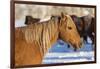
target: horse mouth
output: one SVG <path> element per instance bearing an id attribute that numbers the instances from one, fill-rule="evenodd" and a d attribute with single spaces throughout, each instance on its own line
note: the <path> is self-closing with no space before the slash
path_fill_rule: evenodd
<path id="1" fill-rule="evenodd" d="M 73 43 L 70 43 L 71 45 L 74 49 L 74 51 L 76 51 L 83 47 L 83 43 L 81 42 L 77 44 Z"/>

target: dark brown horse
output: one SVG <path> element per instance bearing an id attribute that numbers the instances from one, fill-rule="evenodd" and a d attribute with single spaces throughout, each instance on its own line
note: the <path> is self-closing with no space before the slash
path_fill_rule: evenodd
<path id="1" fill-rule="evenodd" d="M 75 15 L 70 15 L 74 22 L 80 35 L 82 38 L 83 36 L 83 35 L 84 31 L 83 33 L 84 27 L 84 23 L 83 23 L 81 18 Z"/>
<path id="2" fill-rule="evenodd" d="M 94 50 L 95 38 L 95 32 L 96 34 L 95 29 L 95 24 L 96 26 L 95 22 L 95 18 L 93 16 L 89 15 L 84 16 L 80 17 L 79 17 L 75 15 L 70 15 L 74 22 L 81 37 L 83 38 L 84 42 L 88 43 L 87 38 L 87 37 L 91 37 L 90 38 L 92 41 L 93 48 Z M 70 45 L 67 46 L 70 47 Z"/>
<path id="3" fill-rule="evenodd" d="M 94 42 L 95 38 L 94 39 L 95 35 L 95 18 L 89 15 L 86 16 L 84 16 L 80 17 L 83 23 L 84 26 L 83 33 L 84 31 L 83 36 L 84 39 L 87 43 L 87 37 L 89 36 L 91 38 L 92 42 L 93 45 L 95 41 Z"/>
<path id="4" fill-rule="evenodd" d="M 40 21 L 40 18 L 34 18 L 31 16 L 26 16 L 25 23 L 27 25 L 31 25 L 29 24 L 35 23 Z"/>
<path id="5" fill-rule="evenodd" d="M 66 15 L 62 13 L 60 17 L 51 17 L 51 19 L 47 21 L 39 23 L 34 23 L 24 27 L 21 27 L 15 28 L 15 66 L 30 65 L 32 65 L 41 64 L 44 56 L 48 50 L 59 38 L 68 43 L 72 45 L 73 47 L 73 48 L 77 49 L 81 48 L 81 42 L 80 37 L 78 33 L 75 25 L 73 21 L 69 15 Z"/>

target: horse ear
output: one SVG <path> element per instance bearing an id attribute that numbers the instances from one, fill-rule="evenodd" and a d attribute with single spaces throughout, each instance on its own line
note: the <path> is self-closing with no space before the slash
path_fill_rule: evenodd
<path id="1" fill-rule="evenodd" d="M 61 12 L 61 17 L 63 20 L 63 21 L 67 20 L 67 15 L 66 17 L 65 13 Z"/>

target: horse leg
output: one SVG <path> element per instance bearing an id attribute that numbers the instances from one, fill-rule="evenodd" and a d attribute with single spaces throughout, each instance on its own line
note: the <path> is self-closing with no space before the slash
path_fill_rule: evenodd
<path id="1" fill-rule="evenodd" d="M 94 51 L 94 46 L 95 42 L 94 44 L 95 40 L 94 38 L 96 37 L 93 35 L 91 35 L 90 38 L 92 41 L 92 48 Z"/>
<path id="2" fill-rule="evenodd" d="M 87 40 L 87 36 L 85 34 L 83 37 L 84 41 L 84 43 L 88 43 Z"/>

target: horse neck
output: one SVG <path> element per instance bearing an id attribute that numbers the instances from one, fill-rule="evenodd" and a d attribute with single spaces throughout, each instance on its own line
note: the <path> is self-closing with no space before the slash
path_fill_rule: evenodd
<path id="1" fill-rule="evenodd" d="M 58 28 L 58 24 L 56 20 L 50 20 L 45 22 L 39 23 L 35 23 L 31 25 L 27 25 L 29 26 L 26 28 L 25 36 L 27 43 L 33 43 L 34 44 L 35 43 L 34 47 L 35 45 L 37 49 L 38 47 L 38 52 L 40 52 L 39 56 L 40 54 L 42 58 L 43 58 L 43 57 L 46 53 L 47 51 L 48 53 L 49 48 L 51 48 L 53 44 L 57 41 L 58 35 L 58 31 L 59 33 Z"/>
<path id="2" fill-rule="evenodd" d="M 42 31 L 41 36 L 42 34 L 41 38 L 42 36 L 41 41 L 42 39 L 40 47 L 40 51 L 42 54 L 43 55 L 47 54 L 45 53 L 48 52 L 49 48 L 51 48 L 56 41 L 57 41 L 58 37 L 58 25 L 56 21 L 54 21 L 50 20 L 50 21 L 47 22 L 49 23 L 43 23 Z"/>

